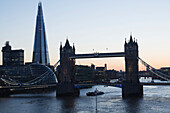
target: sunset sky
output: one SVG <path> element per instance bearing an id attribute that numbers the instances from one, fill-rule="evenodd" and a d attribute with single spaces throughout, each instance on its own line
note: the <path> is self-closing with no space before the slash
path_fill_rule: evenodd
<path id="1" fill-rule="evenodd" d="M 112 52 L 124 52 L 124 43 L 125 39 L 129 40 L 130 35 L 131 31 L 133 36 L 137 39 L 139 47 L 139 57 L 140 57 L 152 66 L 156 68 L 165 67 L 170 67 L 170 0 L 143 0 L 141 1 L 133 0 L 68 0 L 41 0 L 43 8 L 44 17 L 46 30 L 46 34 L 49 51 L 50 59 L 50 64 L 55 64 L 59 59 L 59 51 L 60 41 L 64 45 L 67 35 L 71 45 L 74 43 L 76 48 L 76 53 Z M 39 0 L 0 0 L 0 48 L 2 48 L 6 41 L 10 41 L 10 45 L 11 45 L 13 49 L 24 49 L 25 55 L 25 62 L 32 62 L 32 55 L 35 30 L 35 26 L 38 4 Z M 88 59 L 76 60 L 76 64 L 87 65 L 91 65 L 92 63 L 98 66 L 104 66 L 105 62 L 107 64 L 109 69 L 124 70 L 124 58 L 109 58 L 105 59 Z M 0 64 L 2 64 L 2 55 L 0 52 Z M 140 66 L 140 70 L 145 67 Z"/>

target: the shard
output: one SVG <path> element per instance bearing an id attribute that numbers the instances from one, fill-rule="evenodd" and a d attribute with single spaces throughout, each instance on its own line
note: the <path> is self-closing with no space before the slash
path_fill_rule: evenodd
<path id="1" fill-rule="evenodd" d="M 46 39 L 45 26 L 43 16 L 42 6 L 41 2 L 39 2 L 38 7 L 38 12 L 36 20 L 35 38 L 34 43 L 33 57 L 32 61 L 33 63 L 37 63 L 45 65 L 50 65 L 48 50 L 47 40 Z"/>

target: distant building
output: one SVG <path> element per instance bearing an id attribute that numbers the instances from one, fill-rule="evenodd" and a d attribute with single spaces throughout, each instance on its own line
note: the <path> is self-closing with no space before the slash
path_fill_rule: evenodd
<path id="1" fill-rule="evenodd" d="M 90 65 L 92 66 L 80 65 L 76 65 L 75 68 L 75 80 L 78 82 L 99 82 L 107 80 L 120 78 L 122 75 L 123 74 L 119 75 L 118 73 L 119 72 L 113 69 L 114 70 L 107 70 L 107 66 L 106 63 L 104 67 L 96 67 L 96 69 L 94 64 Z"/>
<path id="2" fill-rule="evenodd" d="M 2 53 L 3 59 L 2 57 L 3 60 L 2 61 L 4 66 L 13 66 L 24 65 L 24 50 L 21 49 L 17 50 L 11 50 L 11 45 L 10 47 L 8 40 L 5 45 L 2 49 Z"/>
<path id="3" fill-rule="evenodd" d="M 103 78 L 103 80 L 106 79 L 106 74 L 105 73 L 107 69 L 107 66 L 106 63 L 104 67 L 96 67 L 95 75 L 96 77 L 94 78 L 102 80 Z"/>
<path id="4" fill-rule="evenodd" d="M 96 67 L 96 71 L 102 71 L 102 72 L 107 70 L 107 65 L 106 63 L 104 67 Z"/>
<path id="5" fill-rule="evenodd" d="M 95 70 L 93 68 L 94 65 L 91 65 L 91 68 L 90 66 L 80 65 L 76 65 L 75 68 L 75 80 L 78 82 L 82 82 L 93 81 L 94 76 L 94 72 Z"/>
<path id="6" fill-rule="evenodd" d="M 45 28 L 43 17 L 42 5 L 41 2 L 38 5 L 38 11 L 36 23 L 35 38 L 34 44 L 33 57 L 32 62 L 24 64 L 24 50 L 21 49 L 17 50 L 12 50 L 10 44 L 9 46 L 9 42 L 6 42 L 5 46 L 2 49 L 3 60 L 2 58 L 3 65 L 0 66 L 0 76 L 1 80 L 0 81 L 0 85 L 6 84 L 10 85 L 11 84 L 10 81 L 17 84 L 21 82 L 21 83 L 36 84 L 52 84 L 58 82 L 54 73 L 50 68 L 52 68 L 50 65 L 49 59 L 48 48 L 46 39 Z M 7 80 L 5 83 L 2 79 Z"/>
<path id="7" fill-rule="evenodd" d="M 48 48 L 46 37 L 45 26 L 43 16 L 42 6 L 41 1 L 38 5 L 38 12 L 36 22 L 35 38 L 34 44 L 33 57 L 32 61 L 33 63 L 37 63 L 45 65 L 50 65 L 49 57 Z"/>
<path id="8" fill-rule="evenodd" d="M 106 78 L 106 79 L 110 80 L 111 79 L 117 79 L 121 77 L 122 76 L 122 72 L 121 74 L 117 73 L 119 72 L 117 71 L 113 69 L 114 70 L 106 70 L 105 74 Z"/>
<path id="9" fill-rule="evenodd" d="M 153 75 L 150 71 L 146 70 L 148 71 L 139 71 L 138 74 L 139 77 L 152 77 Z"/>
<path id="10" fill-rule="evenodd" d="M 39 84 L 43 84 L 56 83 L 57 80 L 55 75 L 53 71 L 48 67 L 44 65 L 33 63 L 26 63 L 24 66 L 24 50 L 20 49 L 21 50 L 11 50 L 12 47 L 10 46 L 8 40 L 3 48 L 2 46 L 3 65 L 0 65 L 0 77 L 8 80 L 8 82 L 12 80 L 16 81 L 16 84 L 20 82 L 27 82 L 31 80 L 36 78 L 36 77 L 40 76 L 45 73 L 47 74 L 46 78 L 36 83 Z M 0 85 L 5 85 L 4 82 L 3 83 L 1 79 L 0 81 Z M 48 74 L 47 72 L 48 70 Z"/>
<path id="11" fill-rule="evenodd" d="M 159 69 L 161 70 L 160 71 L 165 74 L 170 76 L 170 67 L 163 67 Z"/>

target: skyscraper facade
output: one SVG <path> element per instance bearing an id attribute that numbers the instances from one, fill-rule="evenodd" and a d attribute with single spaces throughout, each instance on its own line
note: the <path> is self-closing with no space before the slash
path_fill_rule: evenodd
<path id="1" fill-rule="evenodd" d="M 47 40 L 46 39 L 45 26 L 43 16 L 42 6 L 41 2 L 39 2 L 38 7 L 38 12 L 36 20 L 35 38 L 34 42 L 33 57 L 32 61 L 33 63 L 37 63 L 45 65 L 50 65 L 48 50 Z"/>

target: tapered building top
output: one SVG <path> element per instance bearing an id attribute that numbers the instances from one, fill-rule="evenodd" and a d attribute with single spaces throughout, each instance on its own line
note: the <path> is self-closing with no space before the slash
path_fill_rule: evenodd
<path id="1" fill-rule="evenodd" d="M 48 50 L 47 40 L 46 39 L 45 26 L 43 16 L 42 6 L 41 2 L 39 2 L 38 7 L 38 12 L 36 20 L 35 38 L 34 43 L 33 57 L 32 62 L 35 63 L 39 63 L 45 65 L 50 65 Z"/>
<path id="2" fill-rule="evenodd" d="M 68 39 L 66 39 L 66 42 L 64 47 L 67 48 L 71 48 L 70 44 L 69 43 Z"/>

